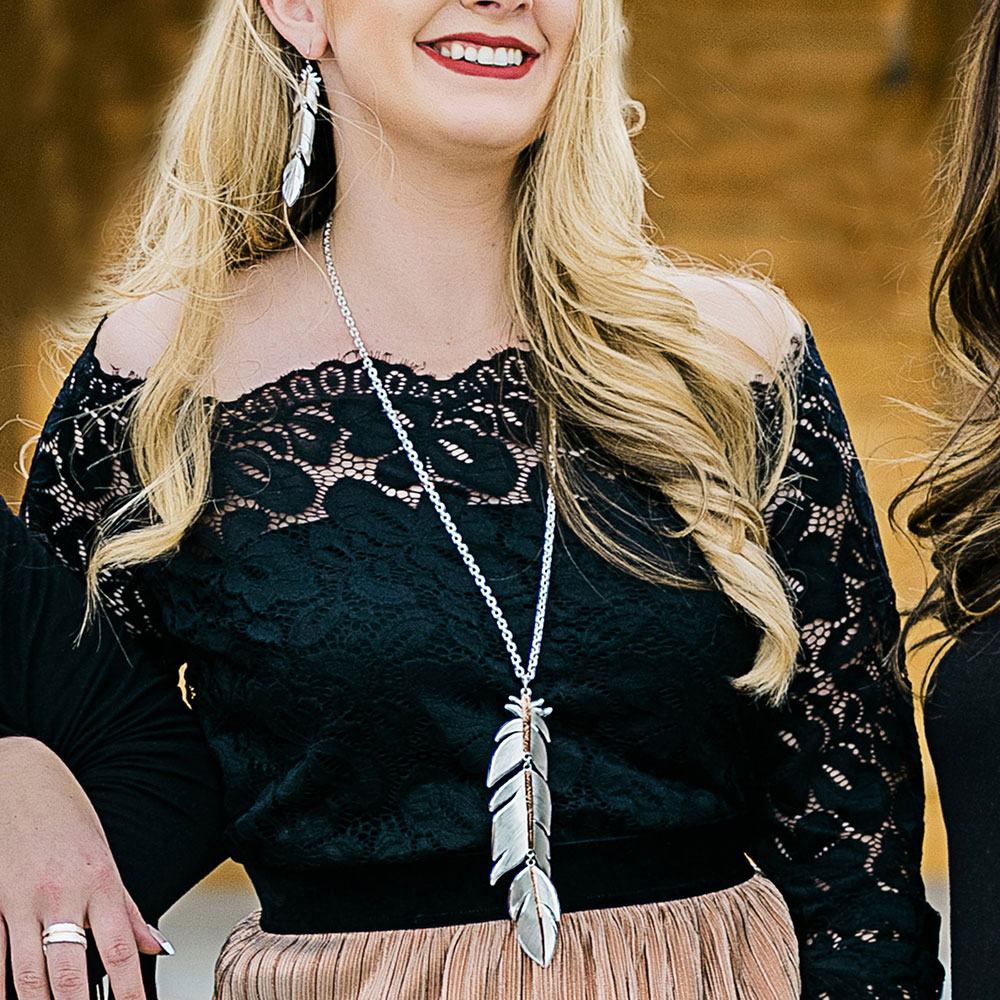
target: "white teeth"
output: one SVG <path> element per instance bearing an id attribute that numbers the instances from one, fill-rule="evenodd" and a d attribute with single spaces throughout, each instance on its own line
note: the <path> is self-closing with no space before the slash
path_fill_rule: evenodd
<path id="1" fill-rule="evenodd" d="M 436 44 L 434 50 L 444 57 L 456 61 L 464 60 L 468 62 L 486 66 L 497 66 L 502 67 L 522 65 L 525 57 L 523 51 L 513 48 L 495 48 L 488 46 L 475 47 L 458 42 Z"/>

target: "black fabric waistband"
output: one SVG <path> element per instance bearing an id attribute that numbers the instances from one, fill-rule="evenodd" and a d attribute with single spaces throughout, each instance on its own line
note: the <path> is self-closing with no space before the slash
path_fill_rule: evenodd
<path id="1" fill-rule="evenodd" d="M 496 886 L 489 886 L 490 860 L 486 851 L 473 854 L 436 855 L 413 861 L 291 870 L 246 866 L 262 905 L 261 928 L 269 933 L 294 934 L 384 930 L 438 926 L 506 919 L 506 888 L 512 876 L 508 875 Z M 564 912 L 668 901 L 723 890 L 747 880 L 755 872 L 742 850 L 738 826 L 722 824 L 673 834 L 660 832 L 621 839 L 554 845 L 552 874 Z"/>

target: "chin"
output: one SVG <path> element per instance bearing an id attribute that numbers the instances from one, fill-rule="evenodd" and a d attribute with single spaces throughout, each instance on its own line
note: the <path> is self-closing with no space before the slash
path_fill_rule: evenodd
<path id="1" fill-rule="evenodd" d="M 450 155 L 464 157 L 475 157 L 477 153 L 486 156 L 514 159 L 533 142 L 539 132 L 533 122 L 530 128 L 526 128 L 523 122 L 513 124 L 489 119 L 484 117 L 461 123 L 454 123 L 440 130 L 441 145 Z"/>

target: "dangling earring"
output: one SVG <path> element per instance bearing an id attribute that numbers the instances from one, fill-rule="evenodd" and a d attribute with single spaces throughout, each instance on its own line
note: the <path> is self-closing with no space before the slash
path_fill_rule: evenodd
<path id="1" fill-rule="evenodd" d="M 312 62 L 307 62 L 300 74 L 297 97 L 293 109 L 293 118 L 289 153 L 290 159 L 283 171 L 282 182 L 282 195 L 285 203 L 289 208 L 298 200 L 304 187 L 306 167 L 311 163 L 313 145 L 315 134 L 321 78 Z"/>

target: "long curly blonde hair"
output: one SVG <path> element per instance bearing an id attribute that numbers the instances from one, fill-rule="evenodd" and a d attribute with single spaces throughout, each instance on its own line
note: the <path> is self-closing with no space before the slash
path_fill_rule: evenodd
<path id="1" fill-rule="evenodd" d="M 561 445 L 582 440 L 664 496 L 704 555 L 718 587 L 760 626 L 761 640 L 752 669 L 735 683 L 749 692 L 780 701 L 793 672 L 800 641 L 781 573 L 770 557 L 762 509 L 774 492 L 790 445 L 792 401 L 784 371 L 775 374 L 782 419 L 777 434 L 763 434 L 737 342 L 727 331 L 709 331 L 672 281 L 679 268 L 654 244 L 645 207 L 645 184 L 631 141 L 642 111 L 628 96 L 624 77 L 628 38 L 619 0 L 583 0 L 574 44 L 540 138 L 522 153 L 518 167 L 515 221 L 509 247 L 509 296 L 536 360 L 534 378 L 544 445 L 561 456 L 550 475 L 563 521 L 610 562 L 644 579 L 684 586 L 699 586 L 649 551 L 627 543 L 600 514 L 581 503 L 577 468 Z M 169 112 L 159 153 L 133 224 L 125 230 L 98 298 L 63 336 L 63 344 L 77 351 L 99 317 L 121 300 L 182 287 L 187 294 L 177 329 L 135 396 L 129 422 L 129 439 L 142 491 L 101 525 L 88 566 L 90 595 L 96 603 L 103 572 L 153 560 L 174 551 L 203 510 L 209 487 L 212 346 L 219 330 L 227 280 L 234 270 L 290 247 L 334 211 L 332 128 L 322 128 L 310 176 L 325 179 L 289 217 L 279 199 L 296 73 L 291 55 L 255 0 L 216 0 L 191 67 Z"/>

